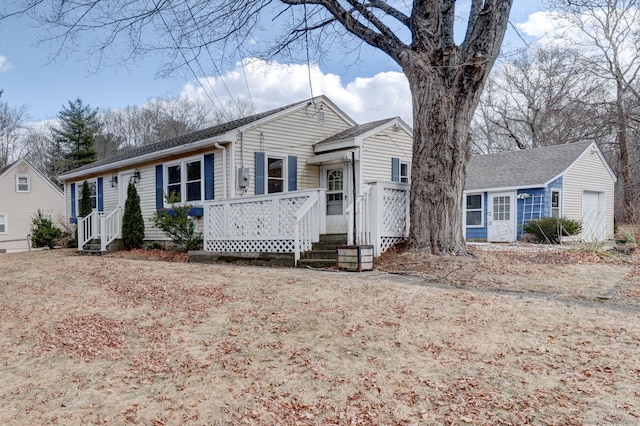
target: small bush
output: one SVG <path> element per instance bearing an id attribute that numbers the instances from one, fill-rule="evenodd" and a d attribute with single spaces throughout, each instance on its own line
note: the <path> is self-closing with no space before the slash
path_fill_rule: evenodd
<path id="1" fill-rule="evenodd" d="M 168 203 L 172 204 L 171 208 L 167 210 L 162 210 L 154 214 L 153 222 L 156 227 L 162 230 L 165 234 L 171 238 L 175 251 L 185 252 L 200 249 L 203 241 L 203 235 L 196 230 L 196 222 L 189 216 L 190 206 L 186 205 L 176 205 L 172 197 L 167 198 Z"/>
<path id="2" fill-rule="evenodd" d="M 143 247 L 145 232 L 144 220 L 142 215 L 139 196 L 135 185 L 131 182 L 129 182 L 127 190 L 127 197 L 125 203 L 122 221 L 122 243 L 125 249 L 129 250 Z"/>
<path id="3" fill-rule="evenodd" d="M 561 236 L 578 235 L 581 231 L 581 224 L 577 221 L 565 218 L 557 218 L 547 217 L 536 220 L 531 220 L 523 226 L 523 231 L 534 236 L 539 243 L 556 244 L 560 242 Z"/>
<path id="4" fill-rule="evenodd" d="M 32 218 L 31 239 L 32 247 L 37 248 L 44 247 L 53 248 L 62 236 L 62 231 L 53 224 L 52 220 L 45 218 L 40 210 L 38 210 L 35 217 Z"/>

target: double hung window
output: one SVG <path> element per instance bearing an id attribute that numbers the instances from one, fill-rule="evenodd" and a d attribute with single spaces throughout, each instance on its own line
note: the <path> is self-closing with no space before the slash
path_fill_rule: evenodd
<path id="1" fill-rule="evenodd" d="M 16 192 L 30 192 L 30 177 L 28 176 L 16 176 Z"/>
<path id="2" fill-rule="evenodd" d="M 178 203 L 185 202 L 202 201 L 203 182 L 202 175 L 203 177 L 202 163 L 202 159 L 190 159 L 180 162 L 167 165 L 166 168 L 167 183 L 166 192 L 173 201 Z"/>
<path id="3" fill-rule="evenodd" d="M 482 194 L 471 194 L 466 196 L 466 227 L 483 227 L 483 198 Z"/>

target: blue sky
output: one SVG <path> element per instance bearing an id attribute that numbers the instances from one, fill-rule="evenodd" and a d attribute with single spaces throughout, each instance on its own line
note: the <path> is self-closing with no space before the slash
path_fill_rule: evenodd
<path id="1" fill-rule="evenodd" d="M 68 101 L 79 97 L 94 108 L 107 109 L 143 104 L 149 98 L 163 96 L 203 96 L 204 88 L 214 88 L 216 97 L 224 101 L 228 96 L 226 85 L 236 96 L 248 96 L 262 110 L 310 97 L 308 74 L 304 66 L 289 64 L 273 64 L 268 73 L 259 71 L 258 64 L 240 66 L 226 71 L 224 86 L 219 78 L 202 79 L 199 85 L 192 76 L 183 74 L 161 79 L 156 77 L 160 64 L 158 57 L 150 57 L 128 67 L 103 67 L 96 71 L 79 54 L 49 62 L 55 49 L 36 45 L 37 38 L 43 36 L 25 20 L 0 22 L 0 89 L 4 90 L 2 100 L 13 106 L 27 105 L 31 121 L 53 118 Z M 341 57 L 330 57 L 312 70 L 313 95 L 324 93 L 358 121 L 372 120 L 389 116 L 400 116 L 408 120 L 410 112 L 407 106 L 407 91 L 395 63 L 372 48 L 360 57 L 360 64 L 345 66 L 346 61 Z M 523 23 L 538 9 L 536 0 L 515 0 L 510 19 L 515 24 Z M 509 29 L 506 42 L 516 45 L 522 44 L 513 30 Z"/>

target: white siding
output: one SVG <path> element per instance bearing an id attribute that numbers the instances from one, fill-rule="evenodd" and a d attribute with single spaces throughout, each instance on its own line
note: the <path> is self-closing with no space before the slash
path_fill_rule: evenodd
<path id="1" fill-rule="evenodd" d="M 39 208 L 43 213 L 52 215 L 54 224 L 61 226 L 64 222 L 64 195 L 55 189 L 49 181 L 43 178 L 41 174 L 30 167 L 27 163 L 20 161 L 8 170 L 0 180 L 0 214 L 6 214 L 7 233 L 0 235 L 0 249 L 13 250 L 29 249 L 26 238 L 30 231 L 33 219 Z M 16 175 L 29 176 L 30 192 L 16 192 Z"/>
<path id="2" fill-rule="evenodd" d="M 391 157 L 398 157 L 410 161 L 412 157 L 412 136 L 408 134 L 402 129 L 395 131 L 391 127 L 384 131 L 365 139 L 363 142 L 361 161 L 362 165 L 362 176 L 363 182 L 372 181 L 391 181 Z"/>
<path id="3" fill-rule="evenodd" d="M 613 229 L 614 217 L 614 181 L 600 156 L 596 151 L 589 149 L 567 170 L 564 176 L 563 204 L 562 208 L 563 216 L 575 220 L 581 221 L 582 217 L 582 199 L 583 191 L 596 191 L 605 193 L 605 204 L 606 238 L 612 238 L 614 233 Z"/>
<path id="4" fill-rule="evenodd" d="M 297 189 L 302 190 L 320 187 L 320 167 L 306 164 L 307 159 L 315 155 L 313 148 L 313 144 L 338 133 L 350 127 L 350 123 L 348 123 L 328 107 L 323 107 L 324 122 L 319 122 L 315 109 L 293 111 L 293 112 L 266 123 L 258 127 L 251 128 L 244 133 L 244 166 L 250 170 L 250 183 L 246 191 L 246 195 L 253 195 L 255 191 L 255 174 L 254 153 L 259 151 L 284 155 L 297 155 Z M 237 170 L 241 167 L 241 146 L 239 138 L 236 142 L 235 162 L 236 166 L 232 172 L 237 174 Z M 243 190 L 237 187 L 235 196 L 243 196 Z"/>

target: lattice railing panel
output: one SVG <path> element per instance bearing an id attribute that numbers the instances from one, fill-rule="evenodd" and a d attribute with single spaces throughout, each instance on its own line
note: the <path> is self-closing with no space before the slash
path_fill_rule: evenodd
<path id="1" fill-rule="evenodd" d="M 396 244 L 397 244 L 403 241 L 403 237 L 382 237 L 381 240 L 381 245 L 380 249 L 381 249 L 380 253 L 383 253 L 388 249 Z"/>
<path id="2" fill-rule="evenodd" d="M 385 188 L 383 198 L 383 233 L 395 233 L 404 234 L 406 227 L 406 223 L 407 219 L 406 214 L 406 191 Z"/>
<path id="3" fill-rule="evenodd" d="M 254 236 L 264 236 L 273 235 L 271 208 L 272 200 L 262 200 L 258 202 L 231 204 L 229 208 L 229 236 L 245 237 Z"/>
<path id="4" fill-rule="evenodd" d="M 206 223 L 208 235 L 213 238 L 220 237 L 224 235 L 224 205 L 210 205 L 208 207 L 209 219 L 207 225 Z"/>
<path id="5" fill-rule="evenodd" d="M 294 240 L 209 240 L 206 244 L 205 250 L 215 252 L 269 252 L 290 253 L 294 251 Z"/>
<path id="6" fill-rule="evenodd" d="M 286 236 L 293 236 L 295 232 L 296 214 L 297 210 L 309 199 L 308 195 L 304 197 L 300 197 L 280 199 L 279 202 L 279 234 Z"/>

